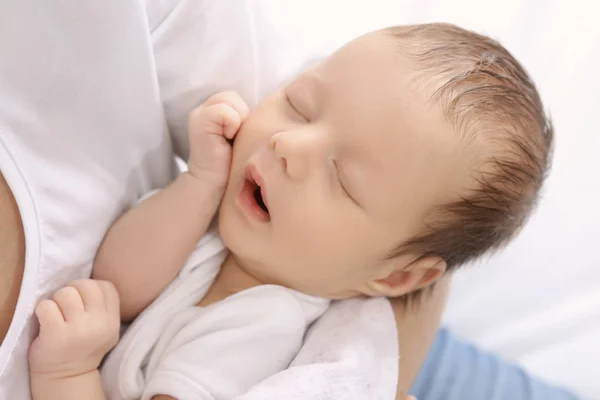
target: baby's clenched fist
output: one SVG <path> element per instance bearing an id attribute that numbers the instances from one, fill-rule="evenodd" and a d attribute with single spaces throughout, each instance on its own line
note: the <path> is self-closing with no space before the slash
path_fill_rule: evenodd
<path id="1" fill-rule="evenodd" d="M 204 182 L 215 186 L 220 190 L 224 190 L 229 174 L 231 159 L 231 144 L 227 141 L 233 139 L 250 111 L 244 101 L 236 92 L 228 91 L 216 94 L 191 112 L 188 119 L 188 132 L 190 143 L 190 154 L 188 162 L 188 169 L 190 174 Z"/>
<path id="2" fill-rule="evenodd" d="M 118 342 L 120 325 L 119 298 L 116 289 L 110 282 L 86 279 L 72 282 L 69 286 L 60 289 L 49 299 L 40 301 L 35 310 L 40 324 L 40 331 L 38 337 L 34 339 L 29 352 L 30 369 L 32 374 L 47 375 L 56 378 L 70 377 L 85 374 L 96 369 L 105 355 Z"/>

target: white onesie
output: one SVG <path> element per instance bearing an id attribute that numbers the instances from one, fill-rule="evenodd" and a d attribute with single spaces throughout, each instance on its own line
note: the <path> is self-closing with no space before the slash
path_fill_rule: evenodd
<path id="1" fill-rule="evenodd" d="M 328 300 L 306 295 L 293 290 L 273 285 L 258 286 L 238 293 L 206 307 L 194 306 L 202 299 L 213 282 L 226 255 L 226 250 L 216 233 L 209 233 L 203 238 L 175 281 L 137 318 L 108 357 L 102 368 L 103 385 L 110 399 L 149 399 L 158 394 L 166 394 L 181 400 L 208 400 L 229 399 L 243 394 L 256 384 L 288 367 L 302 346 L 304 335 L 310 324 L 323 314 L 329 304 Z"/>

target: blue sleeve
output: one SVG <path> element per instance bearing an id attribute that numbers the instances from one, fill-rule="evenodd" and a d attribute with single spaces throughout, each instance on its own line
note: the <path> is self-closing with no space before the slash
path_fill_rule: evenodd
<path id="1" fill-rule="evenodd" d="M 441 329 L 438 334 L 425 362 L 410 392 L 420 400 L 577 400 L 576 396 L 563 389 L 552 386 L 527 374 L 523 369 L 515 365 L 505 362 L 496 356 L 481 351 L 472 345 L 459 340 L 446 329 Z"/>

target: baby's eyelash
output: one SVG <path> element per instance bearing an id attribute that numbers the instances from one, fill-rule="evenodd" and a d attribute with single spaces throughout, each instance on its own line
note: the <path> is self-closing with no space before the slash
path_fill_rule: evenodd
<path id="1" fill-rule="evenodd" d="M 334 178 L 339 185 L 341 187 L 344 194 L 346 196 L 354 202 L 356 203 L 356 202 L 349 193 L 346 189 L 341 179 L 339 174 L 339 170 L 337 164 L 335 160 L 331 160 L 334 167 L 334 172 L 333 174 Z"/>
<path id="2" fill-rule="evenodd" d="M 296 114 L 297 114 L 302 118 L 308 122 L 309 121 L 308 118 L 301 113 L 292 102 L 286 90 L 285 93 L 285 99 L 288 104 L 293 110 Z"/>

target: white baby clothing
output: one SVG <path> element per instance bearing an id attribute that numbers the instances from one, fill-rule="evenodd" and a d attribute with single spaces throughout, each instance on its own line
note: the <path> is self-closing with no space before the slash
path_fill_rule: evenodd
<path id="1" fill-rule="evenodd" d="M 252 387 L 288 367 L 301 348 L 306 330 L 328 308 L 329 300 L 306 295 L 290 289 L 273 285 L 258 286 L 235 294 L 219 302 L 203 307 L 196 306 L 211 286 L 226 255 L 226 251 L 217 234 L 212 231 L 203 238 L 179 275 L 157 299 L 137 318 L 108 357 L 102 368 L 103 385 L 110 400 L 140 399 L 145 400 L 159 394 L 166 394 L 181 400 L 221 400 L 232 399 L 245 393 Z"/>

